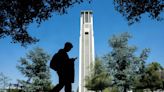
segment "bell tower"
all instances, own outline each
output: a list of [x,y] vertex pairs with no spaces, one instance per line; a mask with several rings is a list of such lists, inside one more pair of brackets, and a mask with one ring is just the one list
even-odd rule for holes
[[79,60],[80,60],[79,63],[80,63],[79,68],[79,92],[89,92],[85,87],[85,77],[89,75],[89,70],[92,62],[93,63],[95,59],[95,57],[94,40],[93,25],[93,15],[92,11],[88,10],[84,11],[81,11],[80,20],[80,44],[79,48],[80,46],[79,57],[80,57]]

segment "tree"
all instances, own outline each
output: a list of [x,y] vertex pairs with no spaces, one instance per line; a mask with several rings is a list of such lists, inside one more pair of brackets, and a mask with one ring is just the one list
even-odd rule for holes
[[9,84],[10,79],[8,79],[10,78],[6,76],[2,73],[0,73],[0,91],[2,91],[3,92]]
[[27,92],[39,92],[41,91],[48,92],[48,89],[49,91],[51,85],[50,76],[50,71],[48,65],[47,67],[47,63],[50,58],[50,56],[43,51],[44,50],[40,48],[36,48],[33,50],[29,51],[29,54],[28,52],[25,58],[20,58],[19,63],[21,64],[17,65],[18,70],[27,78],[27,81],[21,80],[19,80],[20,84],[22,84],[23,88],[24,91]]
[[119,92],[118,88],[115,86],[111,86],[103,90],[103,92]]
[[129,24],[132,24],[136,22],[140,21],[142,13],[143,14],[148,13],[150,18],[157,20],[158,20],[158,21],[162,19],[160,15],[163,11],[164,7],[164,1],[162,0],[114,0],[115,9],[127,19]]
[[113,86],[117,86],[119,88],[120,92],[127,92],[127,90],[133,88],[134,82],[135,77],[142,73],[143,71],[146,58],[148,57],[149,49],[144,49],[140,55],[141,56],[137,56],[133,53],[135,53],[137,49],[135,46],[129,46],[128,43],[129,40],[132,36],[128,33],[126,32],[119,35],[113,35],[112,38],[109,39],[109,44],[112,48],[112,51],[108,53],[105,57],[105,60],[108,61],[108,66],[109,72],[113,79],[112,78],[113,84]]
[[99,58],[96,58],[95,63],[96,64],[93,64],[90,70],[90,75],[88,76],[86,76],[86,84],[85,85],[88,90],[92,90],[97,92],[100,91],[102,92],[102,90],[108,87],[109,87],[111,80],[110,82],[110,78],[102,62]]
[[[29,34],[27,29],[29,24],[35,22],[36,22],[39,24],[43,21],[48,20],[52,15],[52,13],[62,14],[66,14],[69,7],[76,5],[74,4],[79,4],[85,1],[91,2],[93,0],[25,0],[27,1],[21,0],[0,0],[0,38],[3,38],[8,36],[11,37],[13,43],[19,43],[23,46],[27,46],[29,44],[35,43],[39,41],[37,38],[33,37]],[[141,19],[141,15],[145,13],[148,13],[152,19],[161,20],[160,15],[163,11],[164,4],[163,6],[164,1],[162,0],[114,0],[115,9],[121,13],[128,21],[129,24],[133,24],[135,22],[140,20]]]
[[161,71],[163,70],[162,66],[158,63],[157,62],[153,62],[147,65],[149,66],[146,67],[144,72],[142,76],[138,79],[138,84],[137,82],[136,88],[144,89],[148,88],[153,92],[153,91],[158,89],[162,89],[163,85],[163,79],[161,77]]
[[47,20],[51,17],[53,12],[60,14],[66,14],[68,8],[76,4],[77,3],[81,3],[84,1],[88,1],[90,2],[92,0],[0,0],[0,38],[4,38],[4,37],[8,36],[12,38],[12,42],[16,43],[20,43],[23,46],[25,46],[29,44],[34,43],[38,41],[39,40],[34,37],[31,37],[28,32],[27,29],[29,24],[35,22],[36,22],[39,24],[43,21]]

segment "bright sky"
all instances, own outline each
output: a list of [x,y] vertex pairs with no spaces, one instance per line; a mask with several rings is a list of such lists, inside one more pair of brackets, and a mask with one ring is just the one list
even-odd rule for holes
[[[110,51],[111,51],[111,49],[108,44],[108,40],[113,34],[117,34],[123,32],[129,32],[133,37],[129,42],[130,45],[134,45],[138,47],[137,54],[136,52],[137,55],[141,52],[143,48],[150,48],[151,52],[147,61],[147,63],[149,63],[153,61],[157,61],[158,62],[163,66],[164,66],[164,62],[162,62],[164,59],[164,21],[160,22],[158,22],[154,20],[150,20],[150,18],[143,16],[141,21],[140,23],[136,23],[132,26],[128,26],[127,22],[118,12],[114,10],[113,2],[112,1],[114,0],[93,0],[92,4],[85,3],[69,8],[68,12],[69,13],[61,16],[56,14],[51,18],[47,21],[43,22],[39,27],[34,23],[29,26],[30,34],[40,39],[41,40],[37,43],[33,45],[28,46],[28,48],[21,47],[19,44],[14,44],[10,43],[11,39],[10,38],[0,39],[0,44],[1,42],[0,49],[1,54],[0,57],[0,72],[2,72],[11,79],[15,84],[17,79],[24,79],[24,78],[16,68],[16,66],[20,57],[25,57],[25,53],[29,53],[27,52],[35,47],[39,47],[43,48],[46,52],[52,56],[58,49],[63,48],[65,41],[69,41],[73,43],[74,47],[69,53],[70,57],[73,57],[78,56],[79,58],[79,46],[80,24],[80,11],[83,10],[93,10],[94,27],[95,49],[96,55],[98,56],[102,56]],[[75,71],[76,69],[75,75],[75,82],[73,85],[73,90],[77,89],[78,83],[78,63],[79,65],[78,59],[75,65]],[[55,72],[51,71],[52,80],[54,85],[58,82],[58,77],[57,77]]]

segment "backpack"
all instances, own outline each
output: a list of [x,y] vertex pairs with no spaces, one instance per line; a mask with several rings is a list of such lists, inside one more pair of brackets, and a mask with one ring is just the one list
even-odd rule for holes
[[50,68],[56,71],[60,68],[61,64],[60,63],[60,58],[61,60],[60,55],[59,53],[55,53],[50,62]]

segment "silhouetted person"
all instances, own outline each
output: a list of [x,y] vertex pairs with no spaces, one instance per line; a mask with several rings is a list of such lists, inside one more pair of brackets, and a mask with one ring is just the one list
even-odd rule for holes
[[72,84],[74,81],[74,62],[76,58],[69,58],[69,57],[67,53],[68,52],[73,48],[73,46],[70,42],[66,42],[64,48],[59,50],[58,53],[60,59],[58,59],[60,63],[58,63],[58,68],[54,71],[56,71],[59,77],[59,83],[50,91],[53,92],[59,92],[65,85],[65,92],[72,92]]

